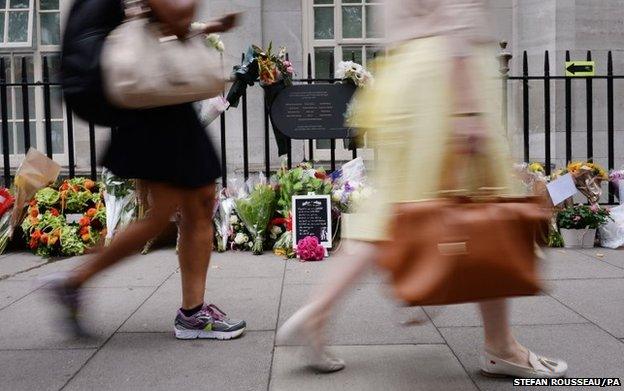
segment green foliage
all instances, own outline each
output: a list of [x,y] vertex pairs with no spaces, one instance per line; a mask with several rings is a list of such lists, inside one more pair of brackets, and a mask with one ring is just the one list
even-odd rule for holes
[[[276,177],[279,187],[277,205],[277,210],[283,217],[287,217],[291,211],[292,203],[292,197],[296,195],[305,195],[311,192],[320,195],[324,195],[331,194],[332,189],[332,185],[329,180],[315,177],[311,172],[312,170],[309,165],[301,165],[291,170],[282,167]],[[322,178],[325,174],[323,170],[319,170],[318,172]]]
[[587,228],[591,229],[595,229],[604,224],[611,219],[609,210],[596,205],[589,206],[580,204],[563,209],[557,213],[557,223],[559,228],[568,229],[583,229]]
[[253,246],[252,250],[255,255],[262,254],[264,247],[264,239],[269,222],[274,213],[276,196],[275,191],[270,185],[260,184],[255,186],[250,195],[246,198],[236,200],[236,209],[238,214],[254,237]]
[[50,208],[55,206],[59,203],[60,197],[60,193],[55,189],[50,187],[46,187],[38,191],[35,195],[35,199],[38,204],[46,208]]

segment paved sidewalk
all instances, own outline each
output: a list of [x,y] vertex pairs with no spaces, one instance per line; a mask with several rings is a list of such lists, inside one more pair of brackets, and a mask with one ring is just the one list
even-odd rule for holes
[[[145,256],[139,256],[92,282],[88,290],[92,295],[89,325],[98,337],[95,341],[84,342],[65,339],[54,326],[54,313],[37,279],[43,275],[76,267],[83,259],[73,258],[47,264],[29,254],[8,254],[0,259],[0,329],[0,390],[281,390],[498,390],[515,389],[508,380],[482,378],[478,373],[477,359],[482,338],[480,320],[472,305],[431,308],[398,308],[389,297],[381,276],[369,274],[354,290],[331,323],[331,349],[348,362],[347,370],[331,375],[320,375],[303,368],[299,347],[274,345],[275,329],[305,301],[310,291],[321,282],[332,261],[310,264],[282,260],[269,254],[257,257],[246,253],[216,254],[210,268],[207,298],[235,317],[246,318],[249,328],[242,338],[232,341],[176,341],[172,334],[173,317],[179,304],[180,284],[174,250],[159,250]],[[547,295],[513,300],[513,318],[514,330],[524,344],[539,352],[565,358],[570,364],[570,377],[624,377],[624,251],[595,250],[578,251],[550,250],[543,274],[549,288]],[[414,319],[427,320],[416,326],[404,325]]]

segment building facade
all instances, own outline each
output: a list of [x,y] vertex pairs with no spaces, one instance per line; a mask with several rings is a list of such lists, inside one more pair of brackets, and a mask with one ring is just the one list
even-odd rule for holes
[[[303,78],[310,72],[314,77],[323,78],[329,76],[329,62],[354,59],[364,65],[377,55],[383,55],[384,32],[379,23],[384,17],[384,0],[203,0],[198,19],[207,19],[229,12],[243,12],[241,24],[235,31],[222,35],[226,48],[223,65],[228,69],[240,62],[241,55],[250,44],[285,46],[299,76]],[[551,75],[562,75],[564,71],[565,51],[569,49],[572,59],[585,59],[590,49],[599,74],[606,73],[607,51],[613,51],[614,74],[624,74],[624,0],[490,0],[495,34],[499,41],[508,41],[512,57],[510,75],[520,75],[522,71],[522,52],[527,51],[530,74],[544,74],[544,52],[549,50]],[[5,0],[0,13],[1,40],[0,55],[5,59],[7,82],[19,82],[22,77],[22,60],[29,81],[42,80],[43,57],[47,58],[52,82],[57,79],[62,24],[72,0]],[[543,82],[530,85],[530,108],[531,160],[544,161],[544,111],[550,109],[552,133],[551,140],[554,162],[561,164],[565,161],[564,113],[565,105],[563,82],[553,81],[551,107],[544,107]],[[263,91],[257,86],[248,90],[249,155],[251,168],[261,170],[264,166],[264,122]],[[11,163],[17,164],[24,149],[23,122],[21,88],[11,86],[8,90],[8,109]],[[232,108],[226,114],[226,139],[228,171],[232,173],[240,172],[243,160],[242,114],[240,108]],[[54,86],[50,88],[54,158],[67,165],[68,141],[66,136],[67,114],[63,107],[60,89]],[[593,94],[595,149],[594,158],[606,165],[606,135],[607,123],[605,82],[596,80]],[[574,158],[585,159],[586,109],[584,83],[574,82],[572,101]],[[509,99],[509,134],[516,157],[522,156],[522,99],[520,82],[510,82]],[[43,88],[30,86],[29,105],[31,142],[41,150],[45,149]],[[624,112],[624,85],[615,84],[616,165],[624,165],[624,117],[616,114]],[[89,143],[87,127],[78,121],[75,125],[74,145],[78,172],[89,168]],[[307,141],[293,141],[293,161],[299,161],[309,156]],[[316,160],[329,160],[329,142],[319,140],[314,146]],[[99,156],[108,141],[109,129],[96,129],[96,149]],[[222,144],[218,119],[208,130],[217,148]],[[352,155],[337,141],[337,158],[346,160]],[[271,140],[271,164],[276,166],[280,164],[275,143]],[[370,151],[362,150],[363,156],[372,156]],[[312,61],[308,70],[308,54]]]

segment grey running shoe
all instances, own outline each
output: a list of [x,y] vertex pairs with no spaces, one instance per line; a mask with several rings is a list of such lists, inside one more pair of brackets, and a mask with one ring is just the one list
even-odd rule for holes
[[176,338],[181,339],[210,339],[229,340],[240,336],[244,331],[246,327],[246,322],[242,320],[231,320],[225,316],[227,315],[213,304],[205,305],[205,306],[194,315],[187,317],[179,310],[176,317],[174,329]]
[[72,287],[67,283],[69,277],[65,274],[55,274],[44,278],[43,281],[47,282],[46,288],[50,293],[54,300],[60,304],[63,312],[62,316],[64,321],[64,329],[75,336],[83,338],[90,336],[81,325],[79,314],[81,302],[81,295],[80,288]]

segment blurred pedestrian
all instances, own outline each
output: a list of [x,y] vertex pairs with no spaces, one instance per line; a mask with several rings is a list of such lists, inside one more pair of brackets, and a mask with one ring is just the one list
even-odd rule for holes
[[[49,286],[66,311],[69,323],[77,333],[83,333],[79,315],[81,308],[84,284],[128,256],[137,253],[147,241],[159,235],[167,226],[178,209],[181,213],[178,255],[182,285],[182,304],[175,317],[174,331],[177,338],[184,339],[206,338],[215,339],[230,339],[240,336],[246,328],[246,321],[229,319],[218,307],[204,302],[207,272],[212,249],[213,233],[213,205],[215,201],[215,180],[221,176],[219,160],[192,104],[188,103],[143,110],[113,110],[115,118],[103,119],[114,123],[110,144],[104,158],[104,165],[119,177],[140,179],[149,192],[150,210],[145,218],[134,223],[115,237],[111,244],[95,254],[82,266],[66,275],[52,277]],[[64,39],[64,47],[71,41],[73,50],[82,42],[72,35],[84,34],[85,27],[95,34],[104,31],[102,39],[124,21],[124,0],[75,0]],[[163,35],[175,35],[179,38],[187,37],[198,5],[198,0],[146,0],[152,17],[163,27]],[[229,31],[236,25],[236,14],[231,14],[206,25],[204,33]],[[84,61],[75,49],[66,61]]]
[[[312,297],[309,303],[294,314],[278,331],[278,343],[301,337],[312,349],[311,365],[320,371],[331,372],[344,369],[344,362],[330,355],[325,348],[324,331],[331,310],[348,289],[380,256],[378,241],[393,241],[388,235],[393,206],[400,202],[431,199],[442,190],[440,173],[445,172],[446,157],[452,156],[457,163],[454,168],[463,189],[476,189],[484,186],[511,189],[513,185],[505,167],[511,165],[500,121],[500,82],[491,38],[487,30],[487,10],[483,0],[392,0],[387,2],[389,46],[387,57],[382,59],[374,86],[365,89],[356,97],[352,125],[366,130],[378,149],[378,158],[374,171],[376,194],[360,209],[367,212],[346,216],[343,225],[343,237],[349,241],[342,252],[332,260],[336,268]],[[567,369],[567,364],[560,360],[545,358],[530,351],[514,339],[510,327],[507,301],[500,299],[479,303],[485,335],[481,364],[483,374],[495,376],[538,377],[562,377]]]

